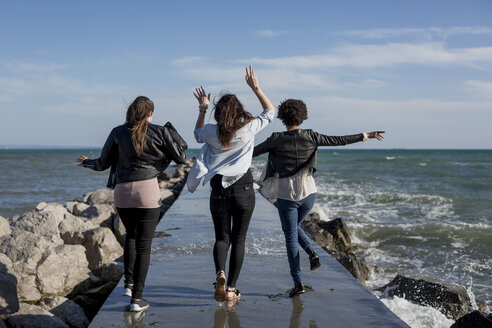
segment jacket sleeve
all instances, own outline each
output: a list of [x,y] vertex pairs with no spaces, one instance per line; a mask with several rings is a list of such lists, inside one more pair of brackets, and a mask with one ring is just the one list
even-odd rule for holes
[[114,142],[114,137],[115,129],[113,129],[109,135],[101,151],[101,156],[96,159],[87,159],[83,161],[82,166],[88,168],[92,169],[96,171],[103,171],[110,167],[113,163],[115,159],[116,151],[116,145]]
[[317,146],[340,146],[354,143],[363,141],[363,133],[358,134],[341,136],[329,136],[321,134],[316,132],[312,132],[312,136]]
[[253,157],[255,157],[261,155],[261,154],[269,152],[273,147],[272,147],[274,142],[272,136],[271,136],[265,140],[265,141],[254,147],[253,153]]

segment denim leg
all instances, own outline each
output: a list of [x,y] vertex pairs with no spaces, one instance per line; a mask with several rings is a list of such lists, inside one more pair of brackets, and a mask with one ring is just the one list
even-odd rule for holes
[[314,193],[299,201],[300,205],[298,209],[298,240],[300,245],[309,256],[314,252],[311,242],[309,238],[301,227],[302,223],[311,210],[314,205],[316,197],[316,193]]
[[301,276],[300,261],[298,243],[298,226],[297,222],[298,214],[298,202],[281,199],[277,199],[277,207],[282,227],[285,237],[287,253],[290,268],[290,272],[294,282],[301,282]]

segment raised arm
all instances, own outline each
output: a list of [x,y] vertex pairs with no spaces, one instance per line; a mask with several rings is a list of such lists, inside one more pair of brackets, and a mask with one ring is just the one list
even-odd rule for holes
[[275,111],[275,108],[267,97],[264,95],[259,86],[257,77],[256,76],[254,70],[251,65],[250,67],[249,65],[249,72],[247,67],[246,69],[246,74],[245,78],[248,85],[253,91],[257,97],[261,104],[263,109],[271,111],[274,115]]
[[114,134],[115,129],[113,129],[109,135],[101,151],[100,157],[96,159],[89,159],[85,156],[81,156],[76,160],[78,165],[98,171],[103,171],[110,167],[113,163],[115,159],[116,146],[113,141],[114,141]]
[[373,131],[373,132],[354,134],[355,135],[335,136],[329,136],[317,133],[318,132],[312,132],[313,138],[318,146],[340,146],[358,142],[365,141],[368,139],[376,139],[381,141],[385,138],[381,135],[386,131]]
[[203,87],[202,85],[200,88],[196,88],[194,93],[193,93],[196,99],[198,100],[199,104],[199,112],[195,127],[195,130],[204,127],[205,115],[209,105],[210,101],[210,92],[207,97],[207,95]]

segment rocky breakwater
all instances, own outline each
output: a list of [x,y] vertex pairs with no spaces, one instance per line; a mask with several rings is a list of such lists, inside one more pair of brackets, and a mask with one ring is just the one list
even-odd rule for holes
[[[436,282],[406,277],[398,274],[393,280],[383,287],[373,291],[381,297],[399,297],[423,306],[430,306],[438,310],[450,319],[457,320],[453,328],[464,327],[481,327],[480,324],[490,325],[492,318],[489,307],[483,302],[477,300],[464,289],[452,288]],[[312,213],[307,216],[302,225],[306,234],[344,266],[350,274],[356,278],[365,286],[365,281],[369,279],[371,274],[371,269],[361,253],[352,247],[349,229],[341,218],[328,221],[323,221],[317,213]]]
[[352,247],[350,235],[350,230],[341,218],[337,218],[333,220],[329,221],[322,220],[318,213],[313,212],[306,217],[302,224],[302,228],[308,236],[346,268],[348,272],[358,280],[361,284],[365,286],[365,281],[369,279],[371,273],[371,269],[362,255]]
[[[85,195],[82,201],[68,201],[64,206],[57,203],[39,203],[34,210],[9,218],[0,217],[0,327],[86,327],[123,275],[122,255],[125,232],[114,206],[113,190],[99,189]],[[165,172],[159,177],[162,197],[161,215],[164,214],[181,192],[192,163],[176,166],[175,173]]]

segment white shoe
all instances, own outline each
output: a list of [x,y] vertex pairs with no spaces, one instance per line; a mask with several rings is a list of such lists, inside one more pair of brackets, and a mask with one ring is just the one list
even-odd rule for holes
[[131,297],[132,295],[132,291],[133,285],[131,284],[125,284],[124,289],[124,293],[121,295]]

